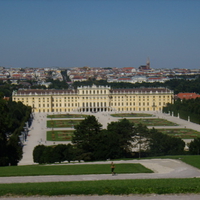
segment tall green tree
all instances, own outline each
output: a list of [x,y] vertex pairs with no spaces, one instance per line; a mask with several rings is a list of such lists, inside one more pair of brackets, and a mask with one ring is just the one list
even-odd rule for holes
[[9,159],[7,149],[7,129],[10,123],[9,118],[9,109],[7,101],[6,101],[1,98],[0,99],[0,166],[5,166],[9,164]]
[[115,156],[113,153],[111,157],[124,157],[132,152],[132,150],[134,138],[133,136],[135,136],[136,132],[135,130],[134,123],[131,123],[129,120],[125,119],[120,120],[122,121],[115,122],[111,122],[107,127],[108,134],[109,140],[107,141],[111,143],[109,145],[112,152],[112,148],[116,150],[113,151],[117,154]]
[[149,130],[146,126],[141,123],[135,125],[135,131],[136,133],[134,137],[135,140],[134,141],[135,147],[139,147],[138,150],[138,157],[141,158],[142,154],[142,152],[148,152],[149,148],[150,135]]
[[184,153],[185,142],[181,139],[179,138],[175,138],[171,136],[164,134],[153,128],[153,129],[150,130],[150,136],[149,149],[150,155],[154,156],[171,155],[179,155]]
[[20,143],[18,135],[14,134],[12,134],[7,143],[7,153],[10,165],[17,165],[18,163],[22,158],[23,151],[22,150],[22,146],[18,144],[20,144]]
[[93,151],[94,152],[96,145],[96,144],[98,141],[97,139],[99,134],[100,134],[102,127],[102,126],[97,120],[95,117],[96,116],[88,116],[79,124],[75,126],[75,129],[74,134],[72,138],[72,142],[76,147],[77,148],[83,152],[81,153],[84,157],[86,155],[90,157],[90,158],[87,159],[94,159],[92,155]]

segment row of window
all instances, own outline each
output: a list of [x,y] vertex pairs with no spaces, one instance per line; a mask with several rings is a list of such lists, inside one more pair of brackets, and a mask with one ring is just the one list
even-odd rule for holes
[[[137,105],[136,104],[135,102],[131,103],[111,103],[111,106],[155,106],[157,105],[153,104],[155,105],[151,105],[147,102],[148,103],[142,103],[142,104],[140,103]],[[93,102],[95,103],[83,103],[81,107],[104,107],[102,106],[106,107],[107,106],[106,102],[99,102],[101,103],[97,102],[98,103]],[[75,107],[73,106],[77,107],[78,106],[79,108],[79,103],[77,106],[77,103],[73,104],[72,102],[72,104],[68,103],[68,104],[65,103],[64,105],[60,104],[52,104],[52,107]],[[51,106],[48,104],[38,104],[39,109],[41,107],[47,107],[47,108]],[[159,102],[158,106],[162,106],[162,104],[163,103]],[[35,104],[32,104],[32,107],[35,107]],[[164,101],[163,106],[165,106],[165,102]]]
[[82,90],[82,94],[106,94],[106,90],[92,90],[94,91],[90,90]]
[[[137,105],[137,103],[134,102],[126,103],[121,102],[123,103],[117,102],[119,103],[111,103],[112,106],[126,106],[124,105],[128,106],[132,106],[133,104],[133,106]],[[142,103],[138,103],[138,107],[139,106],[151,106],[149,102],[145,102],[147,103],[144,102]],[[158,105],[161,106],[162,104],[162,102],[159,102]],[[164,107],[166,104],[164,101],[163,103]],[[155,104],[156,103],[152,104],[155,105]]]
[[[52,104],[52,107],[64,107],[62,106],[67,107],[67,106],[70,107],[75,107],[73,106],[77,107],[77,103],[73,104],[75,103],[69,104],[71,103],[66,104],[66,103],[62,105],[63,104],[57,104],[59,103],[55,104]],[[50,107],[50,105],[48,104],[38,104],[38,107]],[[32,107],[35,107],[35,104],[32,104]]]
[[[122,108],[119,108],[115,110],[118,111],[156,111],[156,109],[154,108],[138,108],[140,109],[132,108],[125,108],[127,109]],[[74,109],[68,109],[70,108],[66,109],[66,108],[64,109],[51,109],[53,110],[47,109],[38,109],[38,112],[70,112]],[[163,110],[161,109],[163,108],[158,108],[159,111]]]
[[[32,101],[36,100],[46,102],[44,101],[49,101],[50,98],[49,97],[45,98],[46,97],[41,98],[37,98],[33,97],[31,99]],[[149,98],[149,96],[127,96],[125,95],[127,99],[129,97],[130,99],[135,98],[139,97],[138,98],[140,99],[142,98],[145,99],[145,98],[149,99]],[[151,96],[150,97],[155,98],[159,97],[157,98],[161,99],[161,98],[165,99],[165,97],[169,99],[170,98],[169,94],[168,96]],[[60,102],[63,98],[63,97],[56,97],[52,98],[52,101],[56,101],[60,100]],[[77,99],[80,97],[64,97],[64,101],[65,100],[67,99],[70,100]],[[114,99],[121,98],[122,98],[123,100],[124,96],[112,96]],[[25,98],[21,98],[21,99],[22,101],[30,99],[27,97]],[[103,97],[93,97],[91,98],[97,99],[101,99]],[[92,97],[82,97],[82,99],[85,99],[83,98],[88,99]],[[14,98],[14,100],[19,100],[20,98]],[[103,98],[107,98],[105,95]]]
[[90,103],[92,102],[88,103],[89,102],[85,103],[83,101],[82,106],[85,107],[97,107],[95,106],[100,107],[107,106],[106,102],[100,102],[94,103],[96,102]]

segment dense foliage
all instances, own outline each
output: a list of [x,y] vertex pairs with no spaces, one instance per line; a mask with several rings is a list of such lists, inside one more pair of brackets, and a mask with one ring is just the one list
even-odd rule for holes
[[1,98],[0,99],[0,166],[13,165],[17,165],[17,164],[20,160],[22,157],[22,147],[19,140],[19,136],[24,129],[25,122],[29,121],[31,110],[31,108],[24,105],[20,102],[7,101]]
[[51,83],[48,88],[51,89],[68,89],[68,83],[67,85],[66,81],[62,81],[58,80],[48,79],[47,82],[51,82]]
[[200,155],[200,138],[198,138],[200,137],[196,138],[192,141],[191,142],[189,145],[189,150],[190,154],[195,155]]
[[106,85],[111,86],[111,88],[129,88],[148,87],[166,87],[174,91],[175,95],[176,94],[180,92],[192,92],[199,93],[200,95],[200,77],[196,77],[195,79],[189,79],[188,76],[184,76],[186,77],[178,77],[174,78],[174,77],[170,80],[167,81],[163,83],[157,82],[150,83],[146,82],[139,83],[135,83],[117,82],[109,82],[109,83],[105,80],[99,80],[91,79],[87,81],[78,82],[74,82],[73,85],[76,89],[79,86],[90,86],[93,84],[97,85],[101,85],[105,86]]
[[[52,78],[48,78],[45,82],[51,82],[51,84],[49,88],[54,89],[66,89],[70,87],[72,88],[76,88],[79,86],[91,86],[94,84],[98,86],[98,85],[107,86],[111,86],[111,88],[128,88],[149,87],[166,87],[174,91],[175,95],[176,94],[180,92],[192,92],[199,93],[200,95],[200,77],[198,76],[190,78],[189,76],[183,76],[173,77],[168,81],[164,83],[157,82],[149,83],[147,82],[137,83],[115,82],[107,82],[107,80],[97,80],[94,78],[90,78],[89,80],[80,82],[75,82],[69,85],[68,82],[70,82],[69,76],[67,75],[66,70],[65,70],[61,72],[61,73],[63,77],[63,81],[57,80],[53,80]],[[22,82],[17,85],[12,85],[10,81],[9,80],[5,83],[2,82],[4,81],[0,81],[0,93],[4,96],[10,97],[12,95],[12,91],[17,89],[20,88],[30,88],[37,89],[35,88],[41,89],[41,88],[45,89],[47,87],[39,85],[38,85],[36,81],[32,81],[26,80],[27,81],[23,81],[31,84],[30,85],[26,85],[22,84],[23,82]]]
[[67,145],[63,144],[60,144],[51,146],[40,145],[36,146],[33,151],[33,159],[35,163],[43,164],[46,163],[52,163],[66,161],[66,160],[69,162],[73,160],[74,160],[75,156],[74,154],[75,152],[72,145],[70,144]]
[[153,128],[153,129],[150,130],[150,140],[149,147],[150,149],[149,154],[153,156],[174,155],[180,155],[184,154],[184,152],[185,142],[180,138],[171,137],[171,136],[162,133]]
[[174,116],[178,116],[183,119],[188,120],[189,117],[190,119],[190,121],[200,124],[200,98],[195,98],[197,99],[190,99],[186,100],[186,99],[181,100],[179,99],[174,102],[174,104],[169,104],[165,107],[163,108],[163,112],[172,114],[172,112]]
[[[146,156],[171,155],[175,155],[184,153],[185,143],[180,139],[175,138],[161,133],[154,129],[149,129],[145,126],[141,124],[135,125],[128,120],[124,119],[120,121],[108,123],[107,129],[102,129],[102,125],[98,122],[95,116],[88,116],[79,124],[75,126],[75,131],[72,140],[73,145],[60,145],[47,147],[43,145],[36,146],[33,152],[34,162],[42,164],[43,163],[48,163],[61,162],[67,160],[70,162],[72,160],[77,160],[92,161],[97,160],[116,159],[128,157],[140,157],[144,155]],[[138,144],[143,147],[139,150],[139,154],[132,151],[133,147]]]

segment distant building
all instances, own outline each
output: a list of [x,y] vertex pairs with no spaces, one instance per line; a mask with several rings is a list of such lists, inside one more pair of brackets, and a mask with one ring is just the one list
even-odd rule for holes
[[95,85],[91,86],[82,86],[75,89],[57,90],[45,89],[22,89],[13,92],[12,97],[13,101],[20,101],[24,104],[32,107],[34,112],[69,112],[73,111],[84,112],[94,112],[117,111],[162,111],[162,108],[168,103],[172,103],[174,96],[172,91],[166,88],[144,88],[122,89],[113,89],[107,86],[98,86]]
[[193,99],[200,98],[200,95],[195,93],[179,93],[174,97],[181,99],[181,100],[186,99]]
[[147,80],[149,83],[158,82],[162,82],[163,83],[171,79],[167,78],[168,77],[148,77]]
[[147,65],[142,65],[138,68],[140,69],[138,70],[145,71],[148,70],[146,71],[151,70],[150,66],[150,61],[148,57],[146,64]]

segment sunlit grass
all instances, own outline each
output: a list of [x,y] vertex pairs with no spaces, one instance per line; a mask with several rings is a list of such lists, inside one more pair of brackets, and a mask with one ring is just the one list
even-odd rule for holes
[[[68,165],[70,164],[58,165],[38,165],[20,166],[16,166],[4,167],[0,168],[0,177],[11,176],[26,176],[47,175],[70,175],[91,174],[110,174],[110,164],[97,164],[93,163],[95,164],[76,164]],[[128,164],[115,164],[116,168],[115,171],[118,173],[151,173],[153,172],[149,169],[145,168],[143,165],[139,164],[130,164],[126,163]]]
[[152,179],[130,180],[111,180],[89,181],[65,182],[54,182],[38,183],[0,184],[0,196],[5,195],[19,195],[23,196],[44,195],[48,196],[61,195],[108,195],[106,194],[115,195],[142,194],[167,194],[190,193],[200,193],[200,179],[194,178],[190,178],[188,179]]

